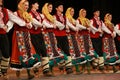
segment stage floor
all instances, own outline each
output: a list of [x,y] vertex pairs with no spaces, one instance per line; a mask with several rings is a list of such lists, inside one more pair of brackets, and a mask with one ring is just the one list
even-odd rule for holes
[[[42,73],[40,68],[40,73],[38,78],[31,79],[34,80],[120,80],[120,71],[116,72],[118,73],[113,73],[113,72],[111,69],[108,73],[108,71],[104,71],[107,72],[105,74],[101,74],[100,71],[91,71],[91,74],[87,74],[87,71],[85,71],[85,73],[77,75],[76,76],[75,72],[72,74],[70,74],[68,75],[63,72],[61,72],[56,68],[54,68],[54,75],[56,76],[52,77],[44,77],[42,74]],[[10,69],[8,71],[9,76],[9,80],[18,80],[16,77],[15,72],[16,71],[14,71]],[[26,70],[22,70],[21,73],[21,78],[20,76],[21,79],[20,80],[28,80],[27,77]],[[2,80],[1,78],[0,80]]]

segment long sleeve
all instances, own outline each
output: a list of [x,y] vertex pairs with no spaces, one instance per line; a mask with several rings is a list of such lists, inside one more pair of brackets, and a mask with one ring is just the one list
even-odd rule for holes
[[117,24],[114,28],[115,32],[120,36],[119,24],[118,26]]
[[42,23],[41,23],[34,18],[33,19],[32,24],[36,27],[42,27]]
[[48,22],[48,21],[44,19],[43,22],[43,26],[45,26],[47,28],[54,28],[54,26]]
[[80,22],[77,20],[76,21],[76,27],[80,30],[86,29],[86,27],[78,23]]
[[66,21],[66,25],[71,29],[74,31],[78,30],[77,29],[72,23],[71,24],[67,18]]
[[60,29],[58,30],[63,30],[65,27],[65,25],[60,22],[56,20],[55,21],[56,26]]
[[0,24],[0,28],[4,27],[6,25],[4,24]]
[[56,19],[55,15],[54,17],[55,21],[55,25],[60,29],[58,30],[63,30],[65,27],[65,25]]
[[94,33],[98,32],[98,29],[93,26],[93,20],[90,20],[90,26],[92,33]]
[[[34,18],[31,13],[29,13],[33,19],[32,23],[34,27],[35,25],[36,29],[38,27],[42,27],[42,23]],[[39,13],[39,15],[40,15],[40,14]]]
[[102,23],[102,30],[107,33],[110,34],[111,34],[111,31],[106,27],[104,23]]
[[9,20],[10,20],[15,23],[19,25],[20,26],[25,26],[26,25],[25,21],[21,19],[12,13],[11,11],[7,10],[8,12]]
[[[6,25],[7,27],[8,25],[7,31],[5,32],[9,32],[13,27],[14,22],[13,24],[13,22],[9,20]],[[5,25],[6,24],[0,24],[0,28],[3,28]]]
[[7,32],[9,32],[13,27],[14,23],[12,21],[8,21],[6,25],[8,26]]

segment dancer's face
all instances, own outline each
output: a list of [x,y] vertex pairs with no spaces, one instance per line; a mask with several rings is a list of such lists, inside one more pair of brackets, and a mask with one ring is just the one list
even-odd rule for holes
[[100,11],[96,11],[95,13],[94,11],[94,16],[99,17],[100,15]]
[[37,2],[33,4],[32,7],[33,8],[37,10],[39,9],[39,4]]
[[62,12],[63,12],[63,5],[59,5],[56,9],[57,11]]
[[70,11],[71,16],[74,16],[74,10],[73,7]]
[[49,13],[51,13],[53,8],[52,4],[50,4],[49,3],[48,8]]
[[85,17],[86,17],[86,13],[87,15],[86,10],[83,10],[82,12],[82,16]]
[[112,20],[112,15],[109,15],[108,18],[111,22]]
[[4,5],[3,4],[3,0],[0,0],[0,6]]
[[24,2],[23,6],[24,4],[24,10],[27,11],[29,7],[29,2],[25,1],[27,2]]

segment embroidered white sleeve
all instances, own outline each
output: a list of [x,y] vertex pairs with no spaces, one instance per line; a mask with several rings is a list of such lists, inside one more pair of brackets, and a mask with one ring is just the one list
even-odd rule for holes
[[0,24],[0,28],[3,28],[5,25],[6,24]]
[[26,25],[25,21],[14,15],[11,11],[7,10],[8,12],[9,20],[10,20],[15,23],[19,25],[20,26],[25,26]]
[[13,22],[9,20],[6,25],[8,26],[7,32],[9,32],[13,27],[14,23]]
[[111,31],[106,27],[104,23],[102,23],[102,30],[107,33],[110,34],[111,34]]
[[47,28],[54,28],[54,26],[53,25],[49,23],[44,19],[43,22],[43,26],[45,26]]
[[114,37],[116,37],[116,33],[117,32],[113,31]]
[[86,29],[86,27],[78,23],[80,22],[77,20],[76,21],[76,26],[79,30]]
[[60,22],[56,20],[55,21],[56,26],[60,29],[58,30],[63,30],[65,27],[65,25]]
[[71,24],[67,18],[66,21],[66,25],[71,29],[75,31],[77,31],[77,29],[72,23]]
[[93,26],[93,20],[90,20],[90,26],[91,30],[94,34],[99,30]]
[[42,27],[42,23],[41,23],[34,18],[33,19],[32,24],[36,27]]

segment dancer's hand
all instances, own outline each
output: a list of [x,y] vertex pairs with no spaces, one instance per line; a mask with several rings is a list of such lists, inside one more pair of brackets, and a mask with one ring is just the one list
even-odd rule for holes
[[8,27],[6,24],[4,27],[3,25],[3,30],[6,31],[7,31]]
[[33,28],[31,27],[33,26],[29,23],[26,23],[26,27],[29,29]]

